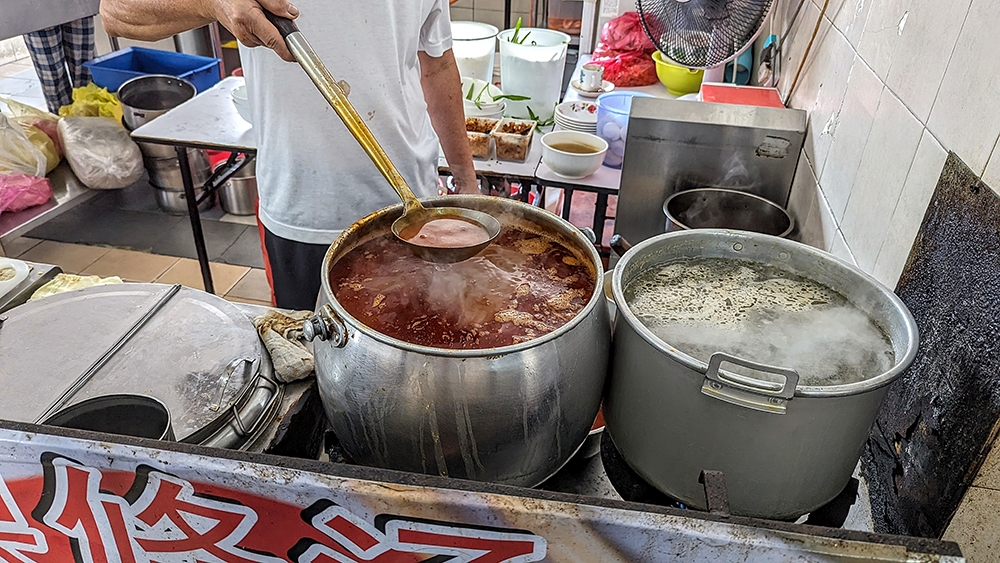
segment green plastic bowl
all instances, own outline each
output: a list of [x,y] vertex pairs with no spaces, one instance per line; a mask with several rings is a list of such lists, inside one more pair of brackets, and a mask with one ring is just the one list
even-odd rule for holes
[[657,51],[651,55],[656,65],[656,72],[660,81],[667,89],[669,93],[676,96],[697,93],[700,89],[704,74],[704,69],[691,69],[668,62],[661,52]]

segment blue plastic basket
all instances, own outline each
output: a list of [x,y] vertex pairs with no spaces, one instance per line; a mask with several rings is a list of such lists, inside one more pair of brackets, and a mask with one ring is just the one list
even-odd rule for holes
[[121,85],[128,80],[142,75],[157,74],[169,75],[188,80],[194,85],[199,93],[220,81],[219,67],[220,59],[138,47],[129,47],[94,59],[83,65],[90,70],[95,84],[115,93]]

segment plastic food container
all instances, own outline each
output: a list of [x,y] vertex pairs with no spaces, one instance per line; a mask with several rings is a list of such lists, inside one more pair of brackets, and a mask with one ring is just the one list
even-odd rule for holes
[[623,161],[631,105],[633,97],[654,97],[648,94],[637,92],[611,92],[598,96],[597,101],[597,135],[606,141],[609,146],[603,164],[612,168],[621,168]]
[[123,83],[135,77],[151,74],[162,74],[184,79],[192,83],[199,93],[220,82],[219,59],[139,47],[128,47],[83,63],[85,68],[90,71],[95,84],[115,93]]
[[505,118],[498,123],[493,133],[496,146],[497,160],[524,161],[529,153],[535,127],[538,124],[534,121]]
[[521,28],[518,32],[519,43],[512,42],[515,30],[511,29],[499,33],[501,64],[501,88],[506,95],[524,96],[526,100],[507,100],[505,116],[523,119],[536,118],[543,122],[552,118],[563,91],[563,75],[570,36],[562,32],[537,28]]
[[473,78],[488,82],[492,82],[495,58],[496,38],[499,32],[497,27],[485,23],[461,21],[452,21],[453,51],[460,72],[460,76]]
[[474,158],[487,158],[490,156],[491,134],[500,122],[500,119],[476,118],[466,118],[466,124],[467,134],[472,154]]

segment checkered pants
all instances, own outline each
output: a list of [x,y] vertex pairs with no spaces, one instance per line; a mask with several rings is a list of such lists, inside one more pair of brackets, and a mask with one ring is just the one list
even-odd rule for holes
[[82,64],[94,58],[95,49],[94,30],[94,17],[87,17],[69,23],[26,34],[24,37],[29,50],[49,108],[51,112],[57,113],[60,107],[72,103],[72,88],[81,87],[91,82],[90,73]]

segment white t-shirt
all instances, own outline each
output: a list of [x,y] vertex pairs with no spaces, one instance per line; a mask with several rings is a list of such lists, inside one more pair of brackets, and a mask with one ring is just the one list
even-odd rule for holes
[[[258,150],[256,170],[260,204],[260,221],[274,234],[297,242],[331,244],[340,231],[369,213],[398,202],[398,197],[299,65],[282,61],[271,50],[261,47],[251,49],[240,47]],[[418,50],[437,58],[452,47],[448,0],[369,0],[361,3],[338,0],[294,0],[300,11],[297,25],[336,80],[350,84],[349,99],[416,195],[423,197],[437,194],[438,139],[432,128],[421,88]]]

